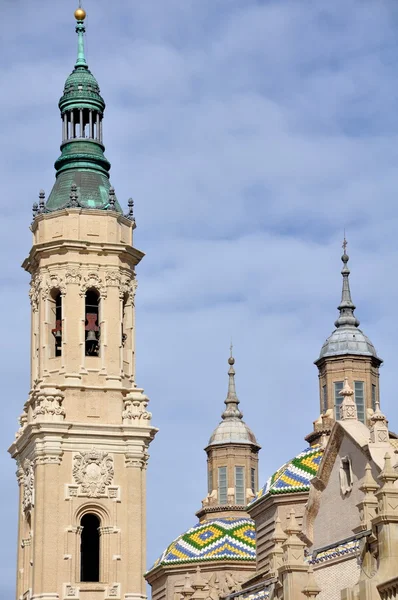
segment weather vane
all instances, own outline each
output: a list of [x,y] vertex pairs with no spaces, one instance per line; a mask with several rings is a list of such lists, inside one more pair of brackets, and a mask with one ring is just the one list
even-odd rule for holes
[[342,246],[345,254],[346,251],[347,243],[346,237],[345,230],[345,229],[344,230],[344,238]]

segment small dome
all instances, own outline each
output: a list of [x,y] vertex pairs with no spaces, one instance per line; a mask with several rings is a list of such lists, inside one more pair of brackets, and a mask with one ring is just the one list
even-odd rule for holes
[[59,102],[59,107],[62,113],[66,110],[70,110],[77,107],[84,107],[103,112],[105,108],[105,103],[100,93],[100,89],[97,81],[89,69],[85,67],[75,67],[74,71],[70,74],[66,80],[62,97]]
[[249,444],[258,446],[258,443],[251,429],[239,418],[230,418],[221,421],[212,434],[209,440],[208,446],[220,445],[230,443]]
[[198,523],[185,533],[180,535],[171,543],[157,560],[148,572],[161,565],[191,563],[226,560],[255,561],[256,555],[256,538],[254,520],[247,518],[224,518],[210,520],[203,523]]
[[316,476],[321,462],[324,450],[319,444],[308,448],[292,459],[280,467],[267,481],[257,494],[256,498],[250,503],[253,504],[261,498],[269,494],[293,493],[305,491],[309,490],[311,479]]
[[376,350],[372,343],[366,335],[359,328],[350,326],[342,326],[334,330],[324,343],[320,353],[319,360],[326,357],[348,354],[371,356],[378,358]]

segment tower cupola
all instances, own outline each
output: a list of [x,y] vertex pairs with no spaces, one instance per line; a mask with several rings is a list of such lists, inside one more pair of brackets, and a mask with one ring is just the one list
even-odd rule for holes
[[329,434],[335,420],[340,420],[340,408],[343,398],[341,394],[345,380],[353,392],[353,396],[356,405],[358,420],[370,426],[373,413],[379,400],[379,368],[383,361],[377,354],[375,347],[370,340],[359,327],[360,323],[355,314],[355,306],[352,300],[349,280],[350,272],[348,265],[349,257],[346,251],[347,242],[344,237],[342,261],[343,265],[341,273],[343,279],[341,301],[338,307],[339,315],[335,323],[335,329],[323,344],[318,358],[315,363],[319,371],[320,417],[314,424],[314,431],[305,438],[311,443],[318,443],[322,436]]
[[77,59],[72,73],[67,77],[59,104],[62,124],[61,156],[55,161],[56,181],[45,205],[44,212],[51,212],[69,207],[71,186],[76,185],[77,207],[99,209],[110,209],[123,212],[115,196],[115,202],[110,207],[109,196],[111,185],[109,179],[110,164],[104,154],[103,135],[103,123],[105,104],[100,92],[99,84],[89,68],[86,60],[84,42],[86,12],[79,8],[75,13],[78,40]]
[[254,434],[243,420],[243,415],[239,408],[239,400],[236,394],[234,360],[231,344],[231,352],[228,362],[229,366],[228,375],[228,390],[221,421],[213,432],[206,448],[208,468],[208,493],[202,504],[202,508],[197,514],[202,520],[207,514],[222,513],[230,514],[236,512],[244,511],[246,506],[256,494],[258,485],[258,454],[260,447]]

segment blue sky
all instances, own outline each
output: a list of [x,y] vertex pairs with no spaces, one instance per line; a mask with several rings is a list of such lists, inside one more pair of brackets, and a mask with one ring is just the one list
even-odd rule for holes
[[[345,227],[349,244],[352,293],[362,327],[386,362],[381,369],[381,402],[392,429],[398,430],[396,390],[397,283],[398,175],[398,10],[395,1],[354,1],[156,0],[114,0],[87,0],[87,58],[107,104],[104,131],[106,154],[112,164],[111,179],[122,204],[133,195],[138,226],[135,242],[147,254],[138,269],[137,324],[137,380],[150,397],[154,423],[160,430],[151,448],[148,475],[148,566],[172,539],[196,522],[194,514],[206,492],[205,444],[220,418],[227,389],[227,362],[230,339],[234,341],[237,390],[245,417],[261,444],[260,481],[304,447],[304,440],[319,412],[317,371],[313,363],[336,318],[341,286],[341,243]],[[59,153],[61,126],[57,103],[75,59],[74,1],[3,0],[0,5],[1,38],[0,67],[2,90],[0,101],[2,216],[0,223],[1,278],[0,282],[2,414],[0,422],[2,490],[0,505],[3,521],[0,551],[0,596],[10,598],[14,590],[17,516],[16,467],[5,451],[14,438],[18,417],[29,392],[29,276],[19,268],[31,245],[31,207],[42,187],[49,193],[54,181],[53,163]]]

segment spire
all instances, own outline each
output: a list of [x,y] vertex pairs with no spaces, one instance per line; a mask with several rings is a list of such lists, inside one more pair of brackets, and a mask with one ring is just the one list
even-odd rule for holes
[[76,20],[75,28],[78,38],[77,58],[73,70],[66,79],[62,96],[59,101],[62,125],[62,133],[61,154],[55,163],[56,181],[46,203],[46,213],[66,208],[70,203],[69,193],[72,184],[76,185],[80,206],[84,208],[111,210],[123,213],[116,196],[111,190],[109,178],[110,164],[104,154],[103,133],[103,121],[105,106],[98,83],[88,66],[85,55],[84,41],[86,12],[80,7],[73,13]]
[[86,16],[86,12],[80,7],[74,13],[77,22],[76,27],[76,32],[78,35],[78,49],[77,58],[76,62],[75,67],[81,67],[88,68],[87,63],[85,58],[84,47],[84,35],[85,31],[84,20]]
[[343,254],[341,258],[343,265],[341,273],[343,277],[342,294],[341,302],[338,308],[340,315],[335,324],[336,328],[346,325],[358,327],[360,323],[354,314],[355,306],[352,301],[349,280],[350,271],[348,265],[349,257],[346,252],[347,242],[344,234],[343,249]]
[[230,367],[228,371],[229,378],[227,398],[225,400],[226,408],[222,414],[222,420],[233,419],[242,419],[243,415],[238,407],[239,400],[236,394],[235,381],[235,371],[233,367],[235,360],[232,353],[233,351],[233,346],[231,342],[230,351],[230,356],[228,360]]

